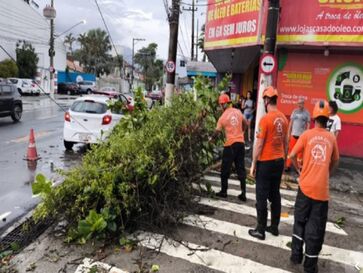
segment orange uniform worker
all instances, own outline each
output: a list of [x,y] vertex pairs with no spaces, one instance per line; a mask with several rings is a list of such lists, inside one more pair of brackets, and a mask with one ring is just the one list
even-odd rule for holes
[[[287,133],[288,121],[284,114],[277,109],[277,103],[278,93],[276,89],[270,86],[263,91],[263,96],[265,107],[267,113],[260,121],[256,137],[256,141],[253,153],[253,159],[250,173],[252,176],[256,175],[256,199],[257,221],[257,227],[248,231],[250,235],[261,240],[265,240],[265,231],[271,232],[275,236],[279,235],[278,226],[280,221],[281,207],[280,185],[282,175],[284,168],[284,161],[287,151]],[[271,226],[267,226],[267,200],[271,201]]]
[[322,100],[316,103],[313,113],[313,118],[315,121],[315,128],[308,130],[302,134],[289,156],[292,160],[294,165],[297,165],[296,155],[301,152],[303,153],[303,164],[300,176],[298,193],[295,204],[295,220],[293,229],[292,246],[292,251],[290,259],[294,264],[298,264],[302,263],[303,257],[303,245],[305,242],[305,252],[304,269],[305,273],[314,273],[318,272],[318,256],[324,241],[328,210],[329,190],[329,176],[333,169],[337,166],[339,158],[338,148],[335,136],[326,130],[326,126],[329,119],[329,107],[328,102]]
[[237,197],[242,201],[246,202],[246,183],[245,158],[244,135],[244,128],[247,128],[247,122],[241,112],[241,111],[232,107],[232,102],[227,94],[222,94],[219,98],[219,103],[223,110],[223,115],[219,118],[215,132],[215,136],[223,131],[225,132],[226,140],[224,147],[222,158],[221,177],[221,191],[216,194],[219,197],[227,198],[228,181],[232,165],[234,162],[241,188],[241,194]]

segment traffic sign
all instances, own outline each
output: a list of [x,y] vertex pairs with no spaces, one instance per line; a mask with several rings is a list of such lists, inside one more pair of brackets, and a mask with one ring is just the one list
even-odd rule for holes
[[175,63],[172,61],[168,61],[165,66],[168,73],[173,73],[175,70]]
[[274,55],[270,54],[264,54],[261,58],[260,64],[260,68],[261,72],[267,75],[271,74],[275,71],[276,67],[276,59]]

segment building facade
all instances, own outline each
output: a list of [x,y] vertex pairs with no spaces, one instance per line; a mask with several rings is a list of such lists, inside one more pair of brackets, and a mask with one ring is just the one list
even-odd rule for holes
[[[50,61],[48,52],[49,48],[50,32],[50,23],[42,16],[42,9],[38,7],[35,3],[28,3],[31,1],[17,0],[0,0],[0,45],[15,59],[17,58],[15,53],[17,41],[25,41],[31,43],[34,48],[39,58],[37,79],[40,83],[41,87],[47,92],[49,92],[50,85],[49,78],[49,67]],[[54,59],[55,69],[59,71],[64,71],[66,67],[66,48],[61,40],[57,38],[55,40],[55,51],[56,53]],[[0,60],[8,59],[10,57],[0,48]]]
[[[336,101],[339,107],[338,115],[342,118],[342,130],[338,139],[341,154],[356,157],[363,157],[363,46],[363,1],[337,0],[306,0],[302,1],[280,0],[280,16],[278,24],[276,56],[278,63],[278,68],[274,75],[274,83],[279,91],[279,108],[289,117],[299,98],[305,97],[307,109],[311,112],[316,101],[320,99],[332,100]],[[248,90],[256,90],[260,71],[259,62],[264,41],[268,8],[268,0],[238,0],[224,1],[208,0],[208,6],[206,27],[205,50],[210,60],[220,73],[231,72],[238,86],[236,93],[245,95]]]

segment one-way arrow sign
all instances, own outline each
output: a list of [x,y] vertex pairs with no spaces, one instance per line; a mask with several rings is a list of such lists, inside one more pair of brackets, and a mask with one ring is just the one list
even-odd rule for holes
[[261,57],[260,66],[261,72],[268,75],[268,74],[272,74],[275,71],[276,67],[276,61],[275,57],[271,54],[265,54]]

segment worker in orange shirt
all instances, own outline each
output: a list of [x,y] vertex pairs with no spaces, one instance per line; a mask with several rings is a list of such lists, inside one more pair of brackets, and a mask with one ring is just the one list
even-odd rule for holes
[[[250,171],[250,176],[256,176],[256,198],[257,220],[257,228],[248,230],[250,235],[261,240],[265,240],[265,230],[276,236],[279,236],[278,226],[280,221],[281,207],[280,185],[282,175],[284,168],[284,161],[287,151],[287,144],[288,140],[287,135],[288,121],[284,114],[277,109],[277,103],[278,93],[276,89],[271,86],[264,90],[263,97],[265,108],[267,114],[260,120],[256,134],[255,145],[253,153],[253,159]],[[267,200],[271,201],[271,225],[267,227]]]
[[292,247],[292,251],[290,259],[292,263],[297,264],[302,263],[303,257],[303,245],[305,242],[305,252],[304,269],[305,273],[314,273],[318,272],[318,256],[323,244],[324,240],[328,211],[329,189],[329,178],[330,174],[337,166],[339,159],[339,152],[335,136],[326,130],[326,126],[329,119],[329,106],[328,102],[321,100],[315,106],[313,112],[313,118],[315,122],[315,128],[309,130],[303,133],[300,137],[289,156],[296,167],[297,165],[297,154],[303,152],[303,163],[302,170],[300,174],[298,193],[295,204],[295,219],[293,228]]
[[246,185],[245,156],[244,135],[244,131],[247,127],[247,122],[242,114],[240,110],[232,107],[232,103],[229,96],[226,93],[219,96],[219,104],[223,110],[223,115],[219,118],[215,132],[212,138],[216,137],[218,135],[223,131],[225,132],[226,141],[225,142],[222,158],[221,175],[221,191],[215,195],[223,198],[227,198],[228,181],[232,165],[234,162],[241,188],[241,193],[238,197],[241,201],[246,202]]

